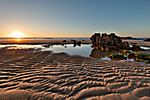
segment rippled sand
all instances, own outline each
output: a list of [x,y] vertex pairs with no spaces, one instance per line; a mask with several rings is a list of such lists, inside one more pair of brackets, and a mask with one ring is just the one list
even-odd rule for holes
[[133,62],[113,61],[109,62],[105,62],[92,58],[86,58],[78,56],[70,56],[64,53],[55,54],[51,52],[36,52],[32,50],[12,50],[6,49],[0,51],[0,100],[66,100],[64,99],[73,100],[80,100],[84,99],[93,100],[150,100],[150,65],[144,65],[137,63]]

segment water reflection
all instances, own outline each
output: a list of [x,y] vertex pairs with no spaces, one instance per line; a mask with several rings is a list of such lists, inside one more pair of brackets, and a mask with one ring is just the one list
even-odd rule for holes
[[17,37],[16,41],[19,42],[22,40],[18,38]]
[[111,55],[109,54],[113,54],[117,53],[117,51],[115,52],[116,51],[110,52],[106,52],[102,51],[99,49],[92,49],[90,56],[90,57],[99,58],[105,57]]
[[58,53],[63,52],[68,53],[70,55],[78,55],[82,56],[89,57],[89,55],[90,55],[92,50],[91,45],[92,44],[83,44],[80,46],[81,45],[67,44],[63,46],[61,45],[55,45],[51,46],[48,48],[43,48],[42,51],[53,51],[54,53]]

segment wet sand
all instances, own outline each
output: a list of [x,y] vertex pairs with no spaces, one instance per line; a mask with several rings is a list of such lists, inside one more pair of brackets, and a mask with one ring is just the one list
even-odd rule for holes
[[64,99],[73,100],[81,100],[85,99],[92,100],[150,100],[150,65],[146,64],[141,64],[136,62],[116,61],[105,62],[94,58],[88,58],[77,56],[70,56],[65,53],[58,53],[35,51],[32,49],[28,49],[24,50],[22,49],[18,50],[14,49],[11,50],[6,48],[0,50],[0,100],[66,100]]

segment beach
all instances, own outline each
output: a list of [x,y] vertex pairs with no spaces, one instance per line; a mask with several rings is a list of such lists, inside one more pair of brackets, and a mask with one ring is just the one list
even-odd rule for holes
[[71,56],[65,53],[54,53],[50,51],[43,51],[31,49],[10,49],[6,47],[6,48],[1,49],[0,56],[0,100],[35,100],[39,99],[46,100],[66,100],[64,99],[73,100],[81,100],[85,99],[92,100],[150,100],[150,65],[148,64],[138,62],[118,61],[102,61],[98,59],[94,58],[78,56]]
[[0,13],[1,11],[0,20],[0,100],[150,100],[150,17],[150,0],[0,0]]

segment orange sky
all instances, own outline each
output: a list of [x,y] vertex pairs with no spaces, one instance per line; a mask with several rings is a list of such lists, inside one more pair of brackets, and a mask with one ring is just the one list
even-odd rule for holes
[[[66,34],[68,33],[28,33],[21,31],[18,32],[22,32],[25,38],[26,37],[91,37],[91,35],[95,32],[87,33],[89,34],[85,33],[79,33],[81,34],[77,33],[68,34],[70,33]],[[141,34],[139,33],[140,34],[136,33],[138,34],[126,33],[116,33],[116,35],[123,36],[128,36],[137,37],[141,37]],[[12,32],[2,33],[0,33],[0,37],[11,37],[11,33],[14,32],[13,30]],[[143,32],[143,37],[145,35],[145,36],[148,35],[148,37],[144,37],[146,38],[150,37],[150,33],[149,35],[147,34],[144,34]]]
[[[25,38],[26,37],[89,37],[93,34],[88,34],[84,33],[86,34],[82,33],[80,34],[74,34],[76,33],[69,35],[71,34],[59,33],[43,33],[45,34],[41,33],[26,33],[22,31],[18,31],[21,32],[22,32]],[[14,31],[7,33],[0,33],[0,37],[11,37],[11,35]]]

